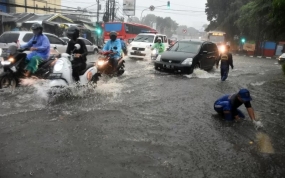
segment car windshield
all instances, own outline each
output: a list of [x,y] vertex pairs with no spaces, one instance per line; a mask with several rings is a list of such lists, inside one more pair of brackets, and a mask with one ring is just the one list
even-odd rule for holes
[[183,41],[181,41],[176,43],[172,46],[174,47],[171,47],[169,51],[185,52],[188,53],[196,53],[194,54],[198,53],[199,50],[201,46],[201,43],[197,42],[193,42],[189,41],[190,42]]
[[225,41],[225,37],[223,36],[211,36],[210,35],[209,40],[215,43],[223,43]]
[[154,36],[152,35],[139,35],[135,37],[134,41],[137,42],[142,42],[153,43],[154,39]]

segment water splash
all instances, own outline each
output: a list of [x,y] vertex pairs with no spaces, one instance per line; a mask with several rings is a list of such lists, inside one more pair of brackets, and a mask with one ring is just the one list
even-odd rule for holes
[[210,73],[204,70],[199,69],[195,69],[193,73],[189,75],[185,75],[186,77],[191,78],[219,78],[219,74],[216,70],[214,73]]
[[260,82],[251,83],[252,86],[260,86],[264,84],[266,82],[264,81]]

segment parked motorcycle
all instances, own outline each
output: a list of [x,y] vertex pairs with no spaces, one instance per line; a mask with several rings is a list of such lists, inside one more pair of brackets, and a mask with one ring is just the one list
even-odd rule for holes
[[[78,50],[82,47],[78,44],[75,44],[75,48],[70,55],[66,53],[61,54],[61,56],[56,62],[53,68],[53,72],[49,77],[51,81],[50,82],[49,86],[52,88],[60,88],[65,87],[71,85],[75,83],[75,81],[72,75],[72,65],[71,61],[75,60],[74,59],[74,50]],[[90,83],[97,83],[100,74],[98,74],[97,69],[94,65],[94,63],[90,64],[87,64],[86,68],[85,69],[81,71],[79,78],[80,78],[80,82],[79,80],[81,86],[86,85]]]
[[[7,55],[1,60],[1,64],[3,67],[3,73],[0,74],[0,89],[19,86],[20,80],[20,79],[25,78],[24,74],[26,65],[26,60],[27,54],[23,52],[29,49],[18,49],[16,45],[10,45],[7,51]],[[47,60],[42,62],[38,67],[38,70],[32,75],[40,79],[47,79],[52,71],[52,67],[51,65],[54,60],[55,60],[56,56],[57,55],[53,55]],[[2,48],[0,51],[0,57],[2,54]]]
[[97,63],[96,61],[96,66],[98,70],[98,73],[103,74],[105,74],[111,76],[118,76],[122,75],[125,71],[125,64],[124,66],[125,61],[121,58],[119,59],[118,64],[115,70],[112,65],[111,65],[109,61],[110,57],[110,55],[114,52],[112,51],[108,51],[106,52],[100,52],[99,55]]

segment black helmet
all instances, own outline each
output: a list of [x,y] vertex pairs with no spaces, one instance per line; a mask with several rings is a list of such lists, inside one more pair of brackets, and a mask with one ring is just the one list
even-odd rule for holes
[[43,29],[42,25],[38,23],[34,23],[31,27],[32,30],[38,30],[39,28],[41,34],[43,30]]
[[66,33],[68,38],[75,40],[79,37],[79,33],[80,33],[79,29],[75,26],[72,26],[68,28]]
[[117,38],[117,32],[115,31],[111,31],[109,35],[110,36],[116,36]]

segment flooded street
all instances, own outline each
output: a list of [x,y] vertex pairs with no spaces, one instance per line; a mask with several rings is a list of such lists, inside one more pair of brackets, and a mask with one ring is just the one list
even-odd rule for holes
[[[95,89],[89,89],[73,90],[70,97],[49,103],[44,80],[29,86],[17,88],[13,93],[5,91],[0,92],[0,178],[26,177],[49,178],[55,177],[66,178],[100,177],[105,178],[115,177],[126,178],[144,177],[149,178],[178,178],[183,177],[208,178],[234,178],[249,177],[254,178],[285,177],[285,117],[285,78],[282,73],[281,68],[274,59],[263,59],[234,56],[234,70],[230,70],[229,79],[225,82],[220,82],[220,70],[213,70],[209,72],[197,70],[191,75],[175,75],[156,72],[151,62],[126,59],[126,73],[118,78],[103,78]],[[219,118],[212,107],[215,100],[224,94],[236,93],[242,87],[249,88],[253,99],[252,104],[257,116],[265,126],[257,131],[251,122],[244,106],[239,107],[246,113],[246,120],[240,123],[228,123]]]

